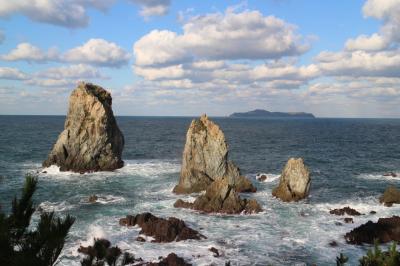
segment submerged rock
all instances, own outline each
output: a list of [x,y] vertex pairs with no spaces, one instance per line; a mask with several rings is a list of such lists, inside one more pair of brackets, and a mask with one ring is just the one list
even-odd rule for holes
[[387,206],[389,207],[392,206],[394,204],[399,204],[400,202],[400,190],[399,190],[394,186],[388,186],[383,195],[379,198],[380,203],[384,203],[386,207]]
[[206,237],[202,235],[197,231],[187,227],[184,221],[178,219],[174,217],[170,217],[167,219],[159,218],[155,216],[150,213],[143,213],[135,216],[129,215],[125,218],[121,218],[119,222],[120,225],[129,226],[133,226],[137,225],[143,229],[138,233],[153,237],[155,239],[151,242],[165,242],[180,241],[190,239],[194,239],[199,240]]
[[198,192],[205,190],[214,180],[224,177],[228,179],[230,184],[239,192],[255,192],[256,188],[252,184],[246,177],[242,176],[238,167],[232,162],[228,161],[228,146],[226,142],[224,134],[217,124],[208,119],[207,115],[203,115],[198,119],[193,120],[187,132],[185,145],[183,153],[179,184],[174,188],[173,192],[179,194],[184,194]]
[[162,259],[158,262],[153,263],[146,263],[143,265],[150,266],[191,266],[192,264],[187,263],[184,259],[178,256],[174,253],[170,253],[166,258],[160,258]]
[[345,235],[346,241],[351,244],[355,244],[359,245],[365,243],[369,244],[373,244],[375,239],[380,243],[386,243],[392,241],[400,242],[400,217],[394,216],[390,218],[381,218],[375,223],[370,221],[354,229]]
[[287,163],[281,174],[279,185],[273,190],[272,195],[286,202],[294,201],[298,201],[308,196],[311,181],[310,177],[310,173],[307,167],[305,166],[302,158],[294,159],[296,158],[291,158]]
[[362,214],[357,211],[358,210],[353,209],[348,206],[343,208],[338,209],[334,209],[329,212],[331,214],[342,216],[346,214],[349,215],[354,216],[358,216]]
[[193,203],[186,202],[180,199],[175,202],[174,207],[181,208],[188,208],[208,213],[216,213],[237,214],[242,212],[249,213],[256,213],[262,211],[261,207],[256,200],[252,199],[241,199],[238,193],[234,188],[229,182],[227,178],[221,178],[223,179],[218,179],[208,186],[204,195],[200,195]]
[[59,166],[61,171],[72,171],[81,173],[95,171],[109,171],[123,167],[123,162],[121,156],[124,144],[124,137],[117,125],[112,109],[112,99],[110,93],[98,86],[88,83],[80,83],[76,89],[71,94],[69,101],[69,108],[63,132],[59,135],[58,139],[48,157],[43,163],[44,168],[53,165]]

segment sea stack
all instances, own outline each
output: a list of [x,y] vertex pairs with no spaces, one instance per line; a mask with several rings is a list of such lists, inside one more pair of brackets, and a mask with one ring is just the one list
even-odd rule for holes
[[294,201],[298,201],[308,196],[311,181],[310,177],[310,173],[307,167],[305,166],[302,158],[294,159],[296,158],[292,158],[288,160],[288,161],[282,172],[280,179],[279,185],[273,190],[272,195],[286,202]]
[[96,171],[109,171],[123,167],[123,162],[121,158],[124,142],[124,137],[117,124],[112,109],[112,99],[109,92],[97,85],[82,82],[78,86],[70,95],[68,112],[64,127],[64,131],[59,135],[58,139],[48,157],[43,163],[44,168],[53,165],[59,166],[61,171],[72,171],[82,173]]
[[186,194],[198,192],[206,190],[209,185],[216,179],[226,177],[230,185],[234,187],[239,192],[255,192],[256,188],[252,184],[246,177],[241,176],[239,168],[233,163],[228,160],[228,146],[226,142],[224,134],[217,124],[208,119],[207,115],[203,115],[198,119],[194,119],[191,123],[186,136],[186,142],[183,153],[182,164],[179,183],[173,190],[174,193],[181,194]]

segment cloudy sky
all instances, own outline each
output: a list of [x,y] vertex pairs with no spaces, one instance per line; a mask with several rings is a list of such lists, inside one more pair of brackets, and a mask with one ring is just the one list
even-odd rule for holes
[[259,108],[275,111],[307,111],[321,117],[400,117],[400,0],[261,0],[235,1],[133,0],[0,0],[0,114],[66,114],[70,91],[82,80],[98,84],[112,91],[114,112],[118,115],[198,115],[202,113],[224,116],[236,111],[246,111]]

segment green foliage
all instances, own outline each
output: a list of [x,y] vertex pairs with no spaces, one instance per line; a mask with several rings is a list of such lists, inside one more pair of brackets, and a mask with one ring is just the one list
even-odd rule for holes
[[72,216],[67,215],[65,219],[56,218],[53,212],[49,213],[43,213],[40,217],[36,230],[32,232],[28,229],[34,209],[32,198],[37,186],[37,178],[27,175],[21,198],[15,197],[12,203],[11,213],[7,216],[6,214],[0,212],[0,265],[4,265],[17,266],[21,265],[46,266],[53,265],[56,261],[63,247],[69,231],[75,220]]
[[337,266],[341,266],[346,265],[344,264],[348,261],[348,257],[341,253],[340,252],[340,256],[338,257],[336,257],[336,264]]
[[360,260],[360,266],[396,266],[400,265],[400,255],[399,253],[396,249],[396,245],[395,241],[388,249],[388,251],[384,252],[380,249],[377,242],[375,242],[375,247],[367,252],[366,256],[362,257]]
[[118,261],[120,263],[117,265],[126,265],[134,263],[136,261],[134,256],[127,252],[124,253],[121,259],[119,259],[122,254],[122,252],[118,246],[112,247],[110,242],[105,239],[96,239],[95,237],[93,246],[85,247],[81,247],[78,251],[87,255],[81,262],[81,266],[105,266],[103,265],[116,266]]

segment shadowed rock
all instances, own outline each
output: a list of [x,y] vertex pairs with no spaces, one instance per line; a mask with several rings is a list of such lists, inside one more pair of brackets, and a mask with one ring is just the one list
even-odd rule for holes
[[108,171],[123,167],[123,162],[121,156],[124,144],[124,137],[118,127],[112,111],[112,99],[110,93],[98,86],[88,83],[80,83],[76,89],[71,94],[69,101],[69,108],[64,127],[64,131],[59,135],[58,139],[48,157],[43,163],[44,168],[53,165],[59,166],[61,171],[87,172],[96,171]]
[[349,215],[354,216],[358,216],[362,214],[357,211],[358,210],[353,209],[348,206],[343,208],[338,209],[334,209],[329,212],[331,214],[342,216],[346,214]]
[[400,202],[400,191],[394,186],[389,186],[385,191],[383,195],[379,198],[380,203],[384,203],[386,207],[387,206],[389,207],[392,206],[394,204],[399,204]]
[[308,196],[311,181],[310,177],[310,173],[307,167],[305,166],[302,158],[294,159],[296,158],[291,158],[287,163],[281,174],[279,185],[273,190],[272,195],[286,202],[294,201],[298,201]]
[[394,216],[390,218],[380,218],[377,223],[370,221],[354,229],[345,235],[346,241],[351,244],[355,244],[359,245],[365,243],[370,244],[374,244],[375,239],[380,243],[386,243],[392,241],[400,242],[400,217]]
[[238,192],[255,192],[256,188],[252,184],[246,177],[242,176],[238,167],[232,162],[228,161],[228,146],[226,142],[225,137],[221,129],[205,115],[197,119],[193,120],[187,132],[185,145],[183,153],[179,184],[174,188],[173,192],[179,194],[184,194],[198,192],[205,190],[215,179],[225,177],[229,180],[229,184],[233,186]]
[[252,199],[241,199],[239,195],[234,188],[229,183],[226,177],[221,179],[218,179],[208,186],[205,194],[200,196],[192,203],[186,202],[180,199],[175,202],[174,207],[179,208],[188,208],[208,213],[216,213],[237,214],[242,212],[249,213],[256,213],[262,211],[261,207],[256,200]]
[[190,239],[194,239],[199,240],[206,237],[202,235],[197,231],[187,227],[184,221],[178,219],[173,217],[167,219],[159,218],[155,216],[150,213],[143,213],[135,216],[129,215],[125,218],[121,218],[119,222],[120,225],[129,226],[133,226],[137,225],[143,229],[139,233],[155,238],[152,242],[165,242],[180,241]]
[[193,264],[186,263],[184,259],[178,256],[174,253],[170,253],[166,258],[162,258],[159,262],[153,263],[147,263],[143,265],[150,266],[190,266]]

